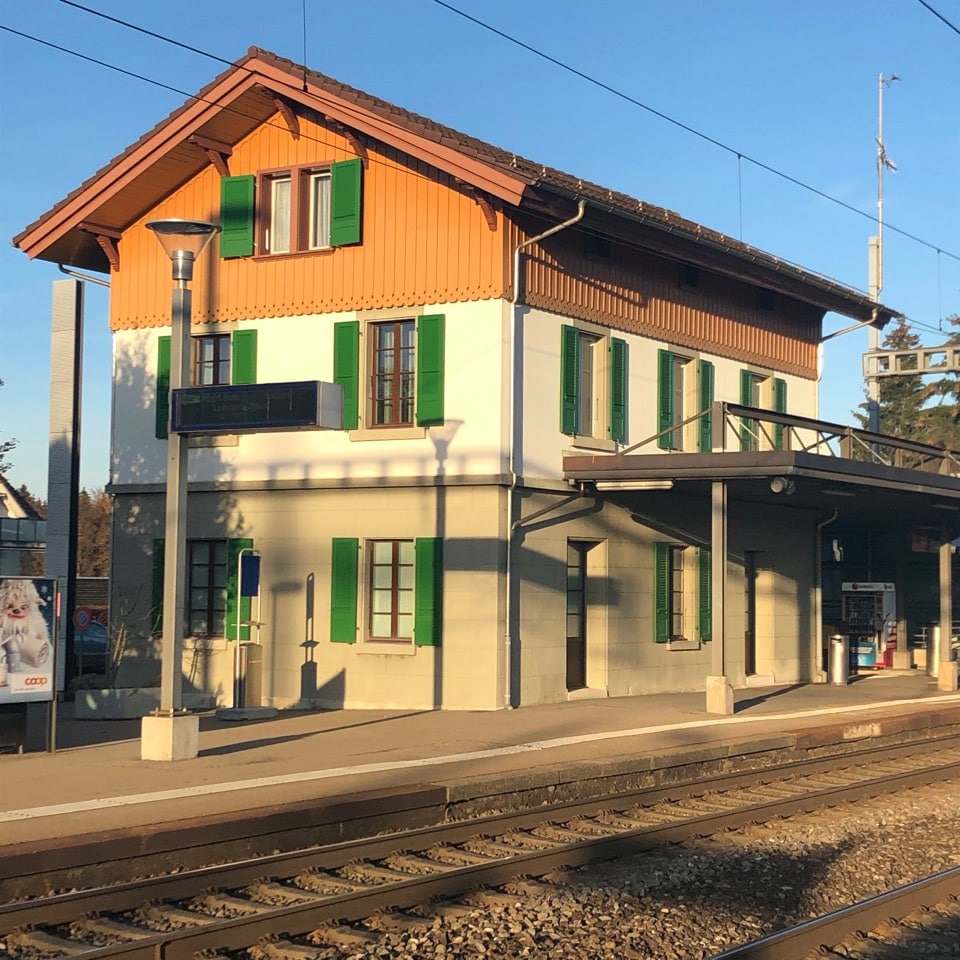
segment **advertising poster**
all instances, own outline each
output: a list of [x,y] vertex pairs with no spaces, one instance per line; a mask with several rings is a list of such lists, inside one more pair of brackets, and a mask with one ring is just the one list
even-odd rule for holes
[[0,581],[0,704],[52,700],[54,696],[54,625],[56,613],[57,580],[50,578],[2,577]]

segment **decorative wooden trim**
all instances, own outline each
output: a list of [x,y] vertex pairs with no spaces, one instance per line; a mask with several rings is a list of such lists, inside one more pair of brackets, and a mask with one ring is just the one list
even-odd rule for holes
[[299,118],[290,101],[264,85],[258,85],[259,90],[270,99],[286,124],[293,139],[297,140],[301,137]]
[[488,196],[471,185],[466,183],[458,178],[455,178],[455,181],[463,192],[477,203],[483,214],[488,227],[492,232],[496,230],[496,214],[492,202]]
[[328,116],[320,112],[319,115],[328,127],[342,136],[349,141],[355,152],[361,160],[364,169],[367,169],[369,165],[369,160],[367,151],[360,139],[357,131],[343,123]]
[[122,237],[122,233],[115,229],[88,222],[83,222],[78,226],[81,230],[94,236],[98,244],[106,256],[112,270],[116,272],[120,270],[120,261],[117,241]]
[[187,142],[196,145],[204,151],[210,161],[216,169],[220,176],[225,177],[230,175],[227,159],[232,156],[232,146],[226,143],[198,135],[193,135],[187,138]]

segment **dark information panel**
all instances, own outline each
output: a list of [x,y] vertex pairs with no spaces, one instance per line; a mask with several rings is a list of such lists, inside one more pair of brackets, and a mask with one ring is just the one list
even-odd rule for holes
[[186,388],[172,391],[171,430],[180,433],[236,433],[315,428],[320,425],[320,384],[318,381]]

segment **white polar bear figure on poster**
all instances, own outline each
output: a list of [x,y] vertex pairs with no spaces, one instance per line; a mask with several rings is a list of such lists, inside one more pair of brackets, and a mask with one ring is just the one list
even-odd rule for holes
[[38,668],[44,665],[50,657],[49,631],[41,610],[45,602],[39,595],[33,582],[29,580],[7,579],[0,582],[0,646],[6,654],[6,664],[9,672],[16,672],[25,668]]

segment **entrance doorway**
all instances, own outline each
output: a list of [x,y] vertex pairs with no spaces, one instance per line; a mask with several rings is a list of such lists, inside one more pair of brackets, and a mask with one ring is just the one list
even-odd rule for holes
[[591,545],[589,542],[568,540],[567,560],[566,633],[566,689],[570,691],[584,688],[586,684],[587,625],[586,593],[587,585],[587,553]]

